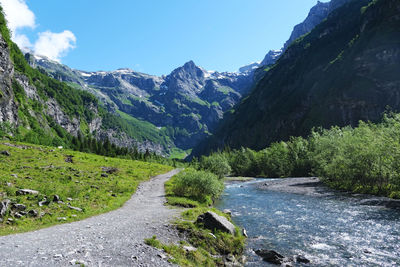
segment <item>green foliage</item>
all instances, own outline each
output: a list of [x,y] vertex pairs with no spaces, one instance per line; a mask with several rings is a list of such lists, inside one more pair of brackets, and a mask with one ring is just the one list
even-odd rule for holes
[[[209,157],[214,158],[218,156],[227,158],[234,175],[239,176],[278,177],[319,176],[329,185],[335,188],[357,192],[388,196],[394,198],[399,198],[400,182],[400,114],[389,113],[384,115],[382,122],[378,124],[368,123],[360,121],[358,127],[333,127],[329,129],[314,129],[307,139],[300,137],[292,138],[287,142],[273,143],[268,147],[258,152],[248,149],[244,149],[215,153]],[[202,158],[203,162],[207,162],[207,158]]]
[[[0,155],[0,200],[7,198],[14,202],[23,204],[27,206],[27,211],[33,209],[38,211],[41,216],[35,218],[25,217],[16,220],[16,224],[6,224],[9,214],[0,225],[0,235],[13,234],[19,232],[30,231],[63,222],[56,218],[65,217],[67,222],[79,220],[118,208],[131,197],[140,182],[144,181],[155,175],[169,171],[171,167],[151,163],[100,156],[51,147],[38,146],[19,143],[0,143],[0,151],[8,151],[12,156]],[[53,202],[41,207],[37,203],[45,198],[52,200],[54,195],[58,195],[65,203],[69,202],[72,206],[82,208],[82,212],[69,209],[67,205]],[[38,196],[17,196],[16,191],[22,188],[40,191]],[[106,173],[102,167],[116,168],[116,172]],[[67,162],[66,158],[71,158],[73,162]]]
[[174,176],[172,188],[173,193],[177,196],[181,197],[185,197],[200,202],[205,203],[216,200],[221,194],[224,188],[223,183],[217,176],[211,173],[203,171],[197,171],[193,169],[187,169]]
[[222,180],[225,176],[230,174],[231,170],[231,168],[226,157],[223,154],[219,153],[214,153],[207,157],[202,157],[200,163],[200,169],[213,173],[219,177]]

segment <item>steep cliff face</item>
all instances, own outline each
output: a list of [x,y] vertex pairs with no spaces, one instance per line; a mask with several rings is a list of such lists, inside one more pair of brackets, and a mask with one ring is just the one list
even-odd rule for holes
[[198,149],[197,153],[226,145],[234,147],[245,146],[260,150],[271,142],[286,139],[290,136],[307,135],[312,127],[338,125],[356,125],[359,120],[377,121],[388,106],[395,111],[400,111],[400,2],[395,0],[376,0],[366,8],[371,1],[357,0],[344,5],[331,13],[328,18],[307,35],[291,45],[272,69],[268,70],[249,97],[241,103],[216,133],[211,146],[204,146]]
[[50,64],[59,68],[53,74],[63,80],[68,78],[70,82],[83,82],[77,72],[66,73],[62,65],[38,58],[24,57],[20,50],[11,40],[3,14],[0,11],[0,135],[19,140],[57,145],[68,144],[73,136],[83,135],[101,140],[107,139],[121,147],[137,147],[142,151],[149,150],[164,154],[167,141],[162,145],[143,138],[135,138],[134,130],[121,119],[106,112],[100,107],[96,98],[88,93],[74,89],[45,75],[38,70],[32,69],[28,64],[26,60],[32,64],[40,61],[44,64]]
[[312,30],[319,24],[333,11],[351,0],[332,0],[329,2],[319,2],[313,7],[311,9],[308,15],[304,21],[295,26],[289,38],[285,43],[282,49],[278,50],[273,50],[269,51],[259,66],[267,66],[275,64],[281,55],[295,40],[304,35],[308,33]]
[[14,74],[14,70],[13,65],[10,59],[8,50],[8,46],[5,40],[0,36],[0,122],[7,122],[15,126],[18,122],[17,110],[17,106],[14,100],[14,95],[12,87],[12,79]]

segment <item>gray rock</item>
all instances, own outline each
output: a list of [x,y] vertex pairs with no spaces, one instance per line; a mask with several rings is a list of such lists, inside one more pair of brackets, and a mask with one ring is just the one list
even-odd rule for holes
[[21,213],[17,212],[14,214],[15,219],[16,218],[22,218],[23,216]]
[[28,212],[28,216],[31,217],[37,217],[38,216],[38,212],[35,210],[29,210]]
[[187,252],[192,252],[197,251],[197,248],[196,248],[192,246],[189,245],[181,247]]
[[69,208],[73,210],[75,210],[81,212],[83,211],[81,208],[75,207],[68,205],[68,209]]
[[10,206],[11,201],[9,199],[5,199],[0,202],[0,218],[4,217],[4,216],[6,213]]
[[52,202],[46,198],[45,197],[42,201],[38,202],[38,205],[41,207],[45,205],[48,205]]
[[232,212],[232,211],[228,209],[224,209],[223,212],[224,213],[231,216]]
[[302,263],[310,263],[310,260],[305,257],[301,255],[298,255],[294,257],[295,262]]
[[53,202],[57,202],[57,203],[62,200],[60,198],[58,195],[54,195],[53,198]]
[[284,261],[284,256],[283,256],[275,251],[271,250],[260,249],[255,251],[255,252],[258,256],[262,257],[264,261],[275,264],[282,264]]
[[26,210],[26,206],[22,204],[12,204],[11,209],[17,211],[22,211]]
[[242,235],[247,238],[248,236],[247,232],[245,228],[242,228]]
[[38,191],[30,189],[19,189],[16,193],[16,195],[38,195],[39,193]]
[[200,223],[204,225],[205,228],[212,230],[218,230],[229,233],[233,235],[235,234],[235,226],[224,217],[217,214],[211,211],[208,211],[198,217],[196,223]]

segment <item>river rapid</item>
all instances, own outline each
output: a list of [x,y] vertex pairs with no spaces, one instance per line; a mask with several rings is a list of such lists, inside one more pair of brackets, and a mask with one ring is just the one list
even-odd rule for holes
[[308,195],[275,191],[260,188],[260,184],[272,181],[276,183],[277,179],[259,179],[247,182],[228,182],[223,196],[217,205],[218,209],[231,209],[234,222],[245,228],[249,236],[245,253],[248,259],[246,266],[273,266],[265,262],[252,251],[256,249],[265,249],[274,250],[285,256],[303,255],[312,262],[303,266],[400,266],[400,210],[376,206],[361,205],[359,200],[368,196],[354,196],[332,191],[328,194],[322,195]]

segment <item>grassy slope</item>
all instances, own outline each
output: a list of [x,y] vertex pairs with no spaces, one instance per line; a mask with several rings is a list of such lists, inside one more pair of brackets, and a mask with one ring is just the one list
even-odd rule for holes
[[[172,167],[151,163],[113,158],[47,147],[28,145],[27,149],[16,148],[0,143],[0,151],[7,150],[12,156],[0,155],[0,200],[7,198],[14,202],[23,204],[27,206],[27,211],[33,209],[46,214],[42,217],[16,219],[14,224],[5,223],[11,217],[9,213],[0,224],[0,235],[22,232],[42,228],[62,222],[69,222],[78,220],[115,209],[119,207],[130,198],[135,191],[139,183],[148,179],[152,176],[169,171]],[[64,202],[83,209],[82,213],[69,209],[66,204],[51,203],[42,207],[38,207],[38,202],[46,196],[51,200],[56,193]],[[16,196],[17,189],[32,189],[40,192],[39,196]],[[118,171],[105,177],[100,177],[104,173],[101,167],[116,167]],[[66,155],[72,155],[73,163],[65,162]],[[67,220],[58,220],[63,216]],[[72,202],[66,199],[73,198]]]

